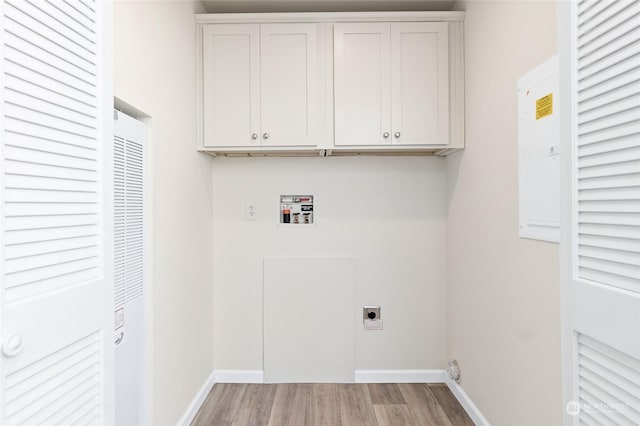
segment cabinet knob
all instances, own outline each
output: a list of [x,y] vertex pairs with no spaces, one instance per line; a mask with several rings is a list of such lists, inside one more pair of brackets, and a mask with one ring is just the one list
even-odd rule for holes
[[394,138],[400,138],[401,134],[400,132],[395,132],[394,136],[396,137]]
[[269,134],[265,132],[263,135],[263,139],[269,139],[270,135]]
[[11,357],[15,356],[21,352],[24,346],[22,338],[20,334],[14,334],[7,338],[2,346],[2,351],[6,357]]
[[252,133],[251,135],[251,139],[254,140],[256,140],[258,137],[257,133]]
[[383,134],[383,138],[385,139],[389,138],[390,135],[389,132],[384,132]]

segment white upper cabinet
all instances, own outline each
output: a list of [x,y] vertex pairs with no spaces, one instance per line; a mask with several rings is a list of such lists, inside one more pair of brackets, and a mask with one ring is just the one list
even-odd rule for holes
[[335,146],[345,145],[360,146],[386,144],[391,144],[391,77],[390,28],[389,23],[364,23],[352,24],[334,24],[335,132]]
[[335,146],[422,145],[439,145],[446,146],[449,142],[448,24],[444,22],[402,23],[355,23],[335,24],[334,30],[335,125]]
[[267,24],[260,27],[261,37],[261,137],[263,146],[314,146],[318,144],[319,134],[319,108],[317,36],[317,24]]
[[231,25],[207,25],[203,29],[203,103],[204,141],[206,146],[244,147],[244,146],[259,145],[258,135],[260,128],[260,25],[229,24]]
[[203,59],[202,68],[204,147],[218,148],[316,146],[320,137],[319,74],[318,24],[283,23],[279,24],[226,24],[204,25],[202,36]]
[[448,27],[447,23],[437,22],[425,23],[399,23],[391,24],[391,100],[393,144],[406,145],[447,145],[449,141]]
[[434,155],[446,155],[464,147],[464,95],[463,12],[355,12],[351,13],[201,14],[196,16],[199,48],[198,81],[199,88],[198,123],[199,149],[215,155],[275,154],[312,155],[344,155],[374,153],[400,153]]

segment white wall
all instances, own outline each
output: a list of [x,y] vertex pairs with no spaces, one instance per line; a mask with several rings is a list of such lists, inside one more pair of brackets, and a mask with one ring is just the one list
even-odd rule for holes
[[456,8],[467,12],[465,24],[466,78],[466,150],[447,159],[448,185],[448,353],[460,362],[463,387],[493,426],[559,425],[562,421],[560,358],[560,319],[558,245],[518,238],[517,147],[517,78],[556,53],[556,3],[548,1],[469,1],[457,3]]
[[117,1],[114,9],[115,96],[152,116],[151,155],[153,198],[153,277],[152,281],[153,339],[153,363],[152,386],[153,416],[150,425],[174,425],[212,370],[212,325],[211,212],[211,159],[196,152],[196,62],[194,14],[202,11],[200,2],[178,1]]
[[[262,260],[264,256],[281,255],[322,256],[354,256],[356,264],[356,304],[353,308],[354,319],[362,315],[362,305],[382,305],[383,331],[363,331],[361,321],[356,331],[356,369],[423,369],[444,367],[446,346],[445,325],[445,159],[419,157],[348,157],[344,158],[219,158],[214,160],[213,174],[214,268],[214,355],[216,370],[262,370],[263,348],[262,297]],[[279,198],[280,194],[312,194],[316,196],[316,227],[309,229],[279,227]],[[256,203],[260,221],[244,221],[245,202]]]

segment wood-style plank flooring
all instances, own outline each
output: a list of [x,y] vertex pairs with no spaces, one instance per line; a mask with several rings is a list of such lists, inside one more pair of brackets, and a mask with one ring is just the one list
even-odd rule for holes
[[442,384],[240,384],[216,384],[193,421],[193,425],[272,426],[423,426],[474,426],[472,421],[446,386]]

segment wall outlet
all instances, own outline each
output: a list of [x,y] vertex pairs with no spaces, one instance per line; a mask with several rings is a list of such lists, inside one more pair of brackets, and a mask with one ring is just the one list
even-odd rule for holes
[[381,320],[381,316],[380,307],[378,306],[364,306],[363,309],[363,320]]
[[380,307],[378,306],[363,306],[363,324],[365,330],[382,330],[382,323]]
[[258,220],[257,204],[253,203],[247,203],[245,206],[245,220],[250,221],[254,221]]

